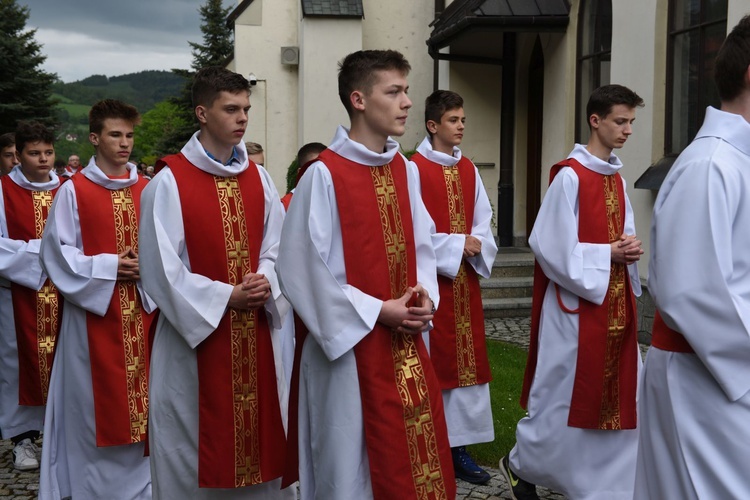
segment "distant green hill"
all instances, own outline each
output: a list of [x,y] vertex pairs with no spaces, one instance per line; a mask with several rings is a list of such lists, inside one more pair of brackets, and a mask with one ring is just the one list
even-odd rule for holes
[[60,120],[64,125],[86,123],[82,118],[82,110],[84,117],[90,106],[101,99],[110,98],[118,99],[134,105],[142,115],[153,108],[157,103],[169,98],[178,96],[184,85],[185,79],[169,71],[160,71],[150,70],[118,76],[108,77],[104,75],[93,75],[82,80],[70,83],[57,82],[53,86],[53,92],[60,101]]
[[[185,82],[184,78],[168,71],[144,71],[119,76],[109,77],[102,75],[93,75],[82,80],[70,83],[56,82],[53,86],[53,97],[59,101],[57,106],[60,125],[56,132],[56,150],[58,159],[66,160],[70,154],[78,154],[84,163],[88,161],[88,157],[94,152],[89,142],[88,113],[91,106],[101,99],[112,98],[121,100],[136,107],[142,115],[154,108],[157,103],[180,95]],[[142,155],[152,152],[139,150],[137,141],[132,160],[139,160]]]

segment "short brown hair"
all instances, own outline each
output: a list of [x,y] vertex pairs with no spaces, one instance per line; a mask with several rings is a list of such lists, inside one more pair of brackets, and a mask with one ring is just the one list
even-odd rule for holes
[[[433,121],[439,124],[443,115],[448,111],[463,108],[464,100],[458,93],[447,90],[436,90],[425,99],[425,124],[429,121]],[[430,134],[428,129],[428,134]]]
[[745,88],[745,82],[744,77],[750,65],[750,15],[745,15],[731,31],[720,48],[715,60],[715,67],[714,78],[721,101],[731,101],[740,95]]
[[247,151],[248,155],[263,153],[264,151],[263,147],[259,143],[248,141],[245,144]]
[[244,76],[219,66],[212,66],[204,68],[197,72],[194,78],[192,88],[192,103],[194,108],[200,105],[210,107],[216,99],[221,91],[226,91],[234,94],[245,91],[250,95],[250,83]]
[[17,152],[20,154],[27,143],[31,143],[42,142],[50,144],[54,144],[55,136],[53,132],[40,122],[20,122],[17,127],[15,134],[15,144]]
[[89,132],[98,134],[102,132],[105,120],[110,119],[122,119],[134,125],[140,124],[140,115],[135,107],[118,100],[112,99],[104,99],[93,105],[89,112]]
[[392,50],[361,50],[348,55],[339,64],[338,86],[339,96],[350,117],[352,116],[353,110],[351,106],[350,97],[353,92],[359,90],[368,95],[376,81],[376,71],[396,70],[407,76],[411,68],[410,64],[400,52]]
[[591,95],[587,104],[586,111],[587,120],[594,114],[602,118],[606,117],[612,110],[615,105],[623,104],[631,108],[644,107],[644,100],[633,91],[624,86],[616,84],[611,84],[602,86],[594,90]]
[[13,132],[8,132],[10,133],[5,133],[1,135],[0,136],[0,150],[15,145],[15,138]]

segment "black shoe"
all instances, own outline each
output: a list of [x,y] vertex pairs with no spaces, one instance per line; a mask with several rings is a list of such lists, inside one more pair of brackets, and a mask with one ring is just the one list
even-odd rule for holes
[[514,500],[539,500],[536,490],[536,486],[522,479],[513,473],[509,466],[508,454],[500,460],[500,470],[510,489],[511,497]]
[[456,477],[473,484],[486,484],[491,478],[490,474],[476,464],[471,457],[466,451],[465,446],[451,448],[454,468]]

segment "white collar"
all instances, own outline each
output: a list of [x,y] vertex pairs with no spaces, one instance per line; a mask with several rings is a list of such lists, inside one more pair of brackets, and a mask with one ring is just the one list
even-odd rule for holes
[[368,149],[362,144],[355,141],[349,138],[349,129],[340,125],[329,147],[334,152],[347,159],[365,166],[382,166],[391,162],[398,152],[400,147],[396,141],[389,137],[387,139],[384,153],[376,153]]
[[221,177],[230,177],[235,176],[247,169],[249,164],[246,147],[242,140],[235,146],[238,156],[239,162],[232,162],[228,165],[223,165],[219,162],[210,158],[206,153],[205,149],[199,140],[200,131],[197,131],[185,145],[180,152],[187,158],[189,162],[204,172]]
[[22,170],[20,165],[15,165],[8,175],[16,184],[25,189],[33,191],[49,191],[59,186],[60,182],[59,178],[53,170],[50,170],[50,181],[39,183],[33,183],[26,178]]
[[129,174],[128,178],[113,179],[109,177],[100,169],[96,163],[96,156],[92,156],[88,164],[84,169],[80,170],[80,173],[93,182],[109,190],[117,190],[132,186],[138,182],[139,178],[136,166],[131,163],[125,164]]
[[449,155],[433,149],[432,143],[428,135],[421,143],[416,150],[428,160],[443,166],[454,166],[461,160],[462,154],[460,149],[456,146],[453,147],[453,154]]
[[569,158],[574,158],[585,167],[595,172],[605,175],[611,175],[619,171],[623,166],[623,165],[619,158],[613,153],[610,154],[609,161],[605,161],[595,156],[588,151],[584,145],[576,144],[572,152],[570,153]]

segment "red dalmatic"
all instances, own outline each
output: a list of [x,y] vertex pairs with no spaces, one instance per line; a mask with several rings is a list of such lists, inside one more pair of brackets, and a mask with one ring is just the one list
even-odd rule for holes
[[[135,281],[117,280],[108,310],[103,317],[87,311],[86,319],[94,398],[97,446],[112,446],[130,444],[145,441],[148,416],[148,333],[154,314],[145,313]],[[76,175],[71,178],[75,189],[84,254],[91,256],[104,253],[119,254],[131,248],[138,253],[138,226],[141,193],[148,181],[141,179],[130,187],[114,190],[100,186],[83,175]]]
[[[433,321],[434,327],[430,332],[430,355],[443,390],[488,383],[492,378],[487,356],[482,298],[478,276],[475,269],[463,258],[455,279],[438,275],[440,306]],[[470,235],[474,218],[476,174],[473,164],[463,156],[455,166],[443,166],[429,160],[418,152],[410,158],[419,168],[424,203],[434,222],[438,233]]]
[[[50,280],[46,279],[40,290],[34,290],[15,283],[11,283],[11,289],[19,362],[19,405],[40,406],[46,404],[55,345],[61,321],[58,292]],[[9,239],[28,241],[41,238],[56,189],[49,191],[33,191],[20,186],[6,175],[2,180],[2,185]]]
[[[566,313],[579,315],[579,334],[577,364],[568,425],[572,427],[609,430],[632,429],[636,428],[636,396],[638,356],[636,306],[626,265],[612,263],[608,291],[601,306],[579,298],[579,308],[573,311],[564,307],[558,296],[561,309]],[[586,168],[574,159],[570,158],[553,166],[550,175],[550,184],[562,167],[572,167],[579,179],[579,205],[578,238],[580,242],[606,244],[619,240],[624,230],[625,210],[625,194],[620,174],[602,175]],[[521,400],[521,404],[525,409],[536,367],[541,307],[549,282],[537,262],[535,269],[530,346]]]
[[[439,384],[420,335],[399,334],[379,323],[354,348],[363,408],[365,436],[374,497],[378,500],[405,499],[455,499],[456,487]],[[399,154],[391,164],[378,167],[364,167],[327,150],[319,156],[331,173],[340,215],[347,283],[381,300],[400,298],[410,285],[417,284],[416,254],[405,163]]]
[[[229,309],[214,332],[197,347],[199,387],[199,486],[213,488],[236,488],[271,481],[283,474],[286,441],[280,412],[270,331],[264,308],[252,310]],[[161,162],[168,164],[176,180],[180,196],[185,236],[192,272],[232,285],[240,284],[247,273],[257,272],[265,226],[265,202],[263,184],[255,164],[251,163],[245,171],[234,177],[220,177],[209,174],[192,165],[181,153],[164,158]]]

